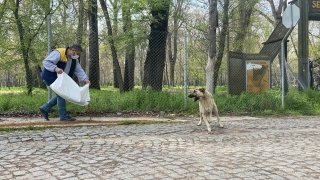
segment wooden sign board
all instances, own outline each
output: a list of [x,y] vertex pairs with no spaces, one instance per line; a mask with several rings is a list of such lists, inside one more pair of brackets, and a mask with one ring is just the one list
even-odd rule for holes
[[265,91],[270,88],[270,61],[262,61],[256,60],[258,61],[246,61],[246,76],[247,92],[252,93],[261,93]]

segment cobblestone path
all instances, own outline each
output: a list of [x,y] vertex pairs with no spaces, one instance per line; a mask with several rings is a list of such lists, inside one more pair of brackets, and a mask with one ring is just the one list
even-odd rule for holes
[[190,180],[225,179],[231,180],[254,179],[320,179],[320,117],[261,117],[255,119],[227,120],[227,117],[223,122],[226,128],[220,129],[216,122],[212,123],[213,134],[207,134],[205,125],[196,126],[197,121],[191,121],[180,123],[172,123],[141,125],[105,125],[66,127],[32,131],[24,131],[0,132],[0,179],[61,179],[76,180],[80,179],[135,180],[153,180],[157,179],[173,180],[177,179]]

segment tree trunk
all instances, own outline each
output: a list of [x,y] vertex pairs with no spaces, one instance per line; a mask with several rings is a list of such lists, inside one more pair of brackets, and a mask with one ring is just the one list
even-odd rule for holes
[[150,26],[151,30],[149,37],[149,50],[148,50],[144,68],[145,74],[144,73],[143,87],[150,85],[153,90],[157,91],[161,91],[162,89],[163,73],[165,64],[166,54],[166,39],[168,28],[169,9],[170,5],[170,0],[165,0],[161,7],[157,6],[158,7],[152,6],[151,13],[154,19]]
[[6,73],[6,75],[5,86],[9,87],[9,90],[11,86],[12,88],[11,78],[9,77],[12,77],[11,72],[10,70],[6,70],[7,75]]
[[[77,42],[75,43],[82,45],[84,47],[82,43],[82,39],[85,31],[84,26],[84,9],[84,5],[83,0],[79,0],[79,4],[78,19],[79,23],[78,24],[76,36]],[[84,48],[84,52],[81,53],[81,58],[79,58],[80,63],[82,66],[82,64],[86,65],[85,60],[86,62],[86,53]],[[83,83],[84,82],[80,82],[75,74],[73,74],[73,79],[77,84],[82,85]],[[81,67],[85,70],[86,67],[84,66]],[[81,64],[81,60],[85,62]]]
[[214,76],[214,67],[216,52],[216,30],[218,22],[217,4],[217,0],[209,0],[209,21],[208,36],[209,43],[208,56],[208,60],[206,68],[206,88],[209,92],[213,93]]
[[[29,61],[28,50],[30,46],[28,40],[28,39],[25,38],[25,31],[20,18],[19,15],[20,0],[16,0],[15,7],[13,11],[13,12],[18,30],[19,34],[20,44],[20,49],[22,53],[24,63],[25,67],[26,77],[27,87],[27,91],[28,95],[32,95],[33,84],[32,79],[32,72],[29,65]],[[27,41],[28,43],[26,43]]]
[[215,93],[215,90],[217,85],[217,81],[223,57],[225,46],[226,39],[228,28],[228,24],[229,18],[228,14],[229,8],[229,0],[225,0],[224,2],[223,13],[222,28],[219,42],[219,46],[217,57],[217,59],[214,66],[214,84],[213,93]]
[[[47,89],[47,87],[40,75],[41,71],[42,71],[40,65],[37,63],[35,63],[31,68],[33,73],[32,74],[33,87],[39,87],[45,89]],[[30,48],[28,53],[31,60],[38,62],[42,62],[41,61],[37,59],[35,52],[33,48]]]
[[[109,0],[110,3],[112,7],[113,17],[111,18],[109,17],[109,22],[110,24],[112,20],[112,28],[110,28],[111,33],[112,31],[112,36],[109,36],[112,38],[117,36],[118,34],[118,27],[119,25],[118,16],[120,9],[120,5],[119,4],[120,0]],[[114,87],[116,88],[120,88],[120,85],[123,86],[123,82],[122,78],[121,67],[118,61],[119,66],[117,65],[115,61],[113,61],[113,69],[117,69],[117,70],[118,71],[113,71],[113,75]],[[119,71],[120,71],[121,76],[120,76],[119,78]],[[115,49],[115,45],[113,45],[114,47],[114,51],[116,51]],[[112,56],[114,56],[113,53]],[[119,70],[118,70],[117,68],[119,68]],[[121,90],[120,90],[121,92],[123,91]],[[110,45],[110,40],[109,43]],[[121,77],[121,81],[120,78],[120,77]],[[125,2],[124,0],[123,2]],[[109,14],[107,15],[109,16]],[[112,49],[111,51],[113,51]],[[108,31],[109,33],[109,30]]]
[[[175,4],[173,15],[173,29],[172,33],[173,37],[173,51],[169,58],[170,62],[170,70],[169,68],[170,76],[170,84],[173,86],[175,86],[175,66],[177,59],[177,46],[178,36],[179,22],[179,18],[181,18],[182,6],[184,2],[183,0],[177,0]],[[170,39],[171,41],[171,36]],[[171,48],[171,43],[170,46]]]
[[132,27],[131,14],[129,6],[124,5],[122,9],[123,15],[123,21],[124,25],[123,28],[124,33],[128,34],[129,39],[128,39],[126,47],[125,63],[124,80],[124,91],[129,91],[133,89],[134,87],[134,80],[135,60],[134,56],[135,54],[134,39]]
[[98,28],[97,9],[97,0],[90,0],[89,3],[89,28],[90,26],[89,35],[89,56],[90,60],[89,67],[89,75],[91,83],[91,88],[98,89],[100,90],[100,78],[99,57],[99,53],[98,34]]
[[113,38],[113,33],[110,21],[110,18],[106,4],[104,1],[105,0],[100,0],[100,2],[106,21],[108,32],[109,39],[108,37],[108,39],[110,46],[112,54],[113,63],[114,75],[114,87],[118,88],[120,89],[120,93],[124,91],[121,70],[118,59],[115,44]]
[[[173,57],[172,42],[172,33],[168,33],[167,40],[168,48],[168,52],[169,68],[169,74],[170,72],[169,78],[168,85],[174,86],[174,61]],[[166,73],[167,75],[167,72]]]
[[84,5],[83,0],[79,0],[79,14],[78,21],[79,21],[77,29],[77,43],[81,45],[82,45],[82,40],[84,33],[83,33],[85,29],[84,28],[84,18],[85,20],[84,13],[85,15],[84,10]]
[[42,71],[41,67],[39,66],[41,65],[37,65],[36,69],[35,73],[36,71],[38,81],[39,83],[39,87],[43,89],[47,89],[47,87],[40,75],[40,74]]
[[[88,59],[87,46],[89,46],[85,43],[83,43],[83,38],[87,36],[87,34],[85,32],[87,32],[87,25],[88,17],[88,13],[85,13],[85,3],[84,5],[83,0],[79,0],[82,2],[79,2],[79,14],[81,14],[83,12],[82,16],[85,16],[82,19],[82,30],[83,30],[82,34],[81,32],[78,32],[79,36],[78,35],[79,40],[77,41],[81,41],[81,45],[83,45],[85,47],[84,52],[81,53],[80,62],[81,65],[83,69],[87,72],[88,72],[87,63]],[[80,30],[80,26],[79,24],[79,29],[77,30]],[[80,33],[81,35],[81,40],[80,37]]]

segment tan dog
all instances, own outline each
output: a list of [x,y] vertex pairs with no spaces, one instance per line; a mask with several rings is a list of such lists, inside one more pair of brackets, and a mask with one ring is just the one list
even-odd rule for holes
[[213,110],[216,116],[217,116],[217,120],[221,128],[223,127],[223,125],[220,121],[219,115],[218,114],[218,110],[215,102],[213,98],[211,93],[205,90],[205,88],[198,88],[200,89],[195,89],[192,93],[187,96],[190,98],[194,98],[194,102],[195,101],[199,100],[200,122],[199,120],[198,126],[202,124],[202,121],[204,121],[207,127],[209,135],[211,132],[212,134],[211,128],[209,122],[212,122],[212,112]]

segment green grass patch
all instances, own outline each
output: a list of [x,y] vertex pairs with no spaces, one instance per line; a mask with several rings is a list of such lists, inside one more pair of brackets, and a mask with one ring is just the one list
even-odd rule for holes
[[[165,87],[163,91],[153,91],[149,89],[144,90],[138,87],[128,92],[120,93],[118,89],[111,87],[104,87],[100,90],[90,89],[91,100],[88,106],[79,106],[67,101],[67,109],[71,116],[76,116],[79,114],[88,113],[93,114],[124,112],[122,113],[133,112],[150,112],[158,113],[163,110],[167,117],[169,114],[184,115],[198,115],[199,108],[197,102],[193,102],[193,99],[184,97],[183,89],[176,88],[170,89]],[[253,94],[243,93],[239,95],[230,95],[226,93],[227,87],[217,87],[216,92],[213,96],[218,107],[219,114],[224,115],[270,115],[320,115],[320,91],[309,90],[301,92],[292,88],[285,97],[285,106],[282,108],[282,100],[281,89],[277,88],[271,89],[259,94]],[[48,101],[48,93],[46,89],[35,88],[32,96],[27,95],[23,88],[16,88],[0,88],[0,113],[39,113],[38,108]],[[58,111],[56,105],[49,114],[50,117],[58,117]],[[52,92],[52,96],[56,95]],[[185,106],[185,99],[187,103]]]

